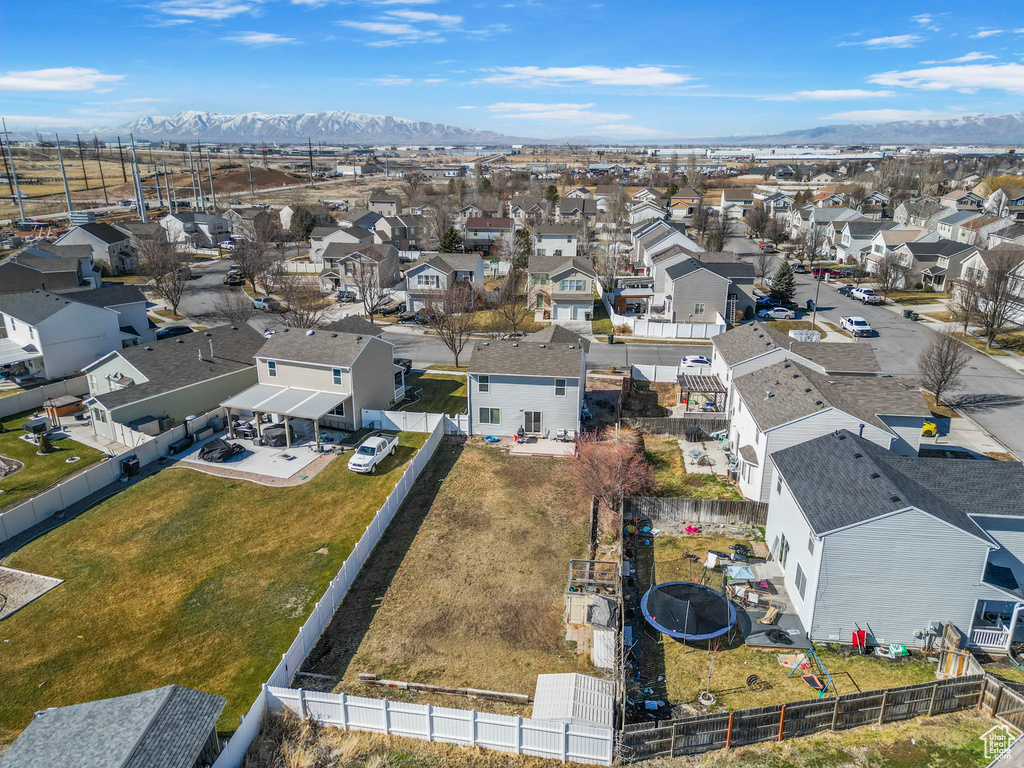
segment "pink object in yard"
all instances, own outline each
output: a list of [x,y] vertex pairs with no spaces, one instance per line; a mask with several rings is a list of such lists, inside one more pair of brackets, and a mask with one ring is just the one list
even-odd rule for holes
[[687,525],[684,529],[686,533],[690,534],[694,534],[701,533],[701,527],[691,525]]

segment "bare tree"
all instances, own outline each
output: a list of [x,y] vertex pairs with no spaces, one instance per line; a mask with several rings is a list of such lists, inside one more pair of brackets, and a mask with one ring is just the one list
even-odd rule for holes
[[722,251],[729,239],[735,235],[736,225],[734,220],[729,217],[726,213],[723,212],[711,217],[704,239],[704,246],[709,251]]
[[455,207],[450,198],[446,196],[438,196],[429,203],[426,210],[427,225],[429,232],[430,242],[436,246],[440,241],[443,233],[452,227]]
[[745,213],[744,219],[750,232],[757,238],[762,238],[765,230],[772,216],[764,207],[759,201]]
[[986,339],[986,346],[991,347],[997,335],[1005,329],[1009,322],[1011,314],[1017,311],[1021,283],[1015,272],[1022,259],[1011,251],[992,250],[987,254],[985,274],[981,282],[978,321]]
[[982,288],[981,282],[972,277],[955,282],[948,306],[949,311],[962,328],[966,337],[971,324],[975,323],[980,312],[979,305]]
[[139,273],[148,278],[152,290],[169,305],[174,314],[178,314],[178,306],[190,288],[192,275],[191,268],[193,258],[191,253],[177,249],[175,245],[162,240],[146,239],[138,244]]
[[416,198],[417,194],[427,181],[426,177],[422,172],[414,171],[404,175],[400,186],[406,198],[410,202]]
[[766,225],[762,234],[765,240],[776,245],[780,242],[785,239],[787,235],[785,225],[775,215],[771,215]]
[[959,378],[969,361],[969,353],[966,346],[952,335],[948,330],[938,333],[920,354],[917,361],[922,386],[934,394],[936,405],[942,405],[942,395],[949,390],[958,387],[961,383]]
[[691,226],[698,238],[702,242],[708,230],[715,212],[700,199],[697,203],[691,216]]
[[382,283],[377,263],[368,258],[356,256],[345,262],[346,275],[351,277],[364,306],[364,312],[371,325],[374,321],[374,317],[393,296],[393,288]]
[[797,247],[795,253],[800,261],[807,261],[811,263],[821,258],[823,248],[826,242],[826,234],[825,229],[813,223],[806,229],[801,231],[794,240]]
[[499,300],[494,309],[494,314],[496,329],[500,334],[516,334],[529,318],[532,312],[528,306],[526,297],[524,293],[526,278],[524,271],[517,269],[512,269],[508,274],[502,287]]
[[700,172],[700,167],[699,162],[695,154],[691,152],[687,157],[685,169],[686,183],[694,190],[698,192],[703,184],[703,178]]
[[471,312],[473,302],[472,287],[466,284],[456,282],[444,289],[431,293],[428,298],[425,312],[428,327],[434,331],[445,345],[453,353],[455,367],[459,367],[459,358],[469,340],[474,329],[474,319]]
[[623,497],[644,494],[653,487],[653,474],[641,448],[641,441],[633,430],[619,429],[612,432],[583,434],[576,440],[576,455],[570,459],[567,467],[569,476],[573,480],[581,495],[595,497],[611,514],[606,528],[617,529],[618,521],[615,517]]
[[901,257],[893,253],[887,253],[878,263],[874,277],[878,289],[886,299],[891,292],[905,287],[908,279],[909,269],[903,265]]
[[254,237],[237,243],[231,257],[234,264],[237,268],[241,278],[248,281],[254,290],[277,260],[278,254],[270,245],[268,241],[261,238]]
[[763,285],[767,277],[774,273],[774,267],[775,257],[765,249],[761,249],[754,254],[752,262],[756,280]]
[[246,324],[257,312],[251,299],[242,291],[234,291],[232,292],[225,292],[217,299],[213,312],[213,316],[227,324],[237,326]]
[[274,290],[282,299],[286,307],[285,314],[288,325],[301,329],[311,329],[319,326],[332,303],[330,298],[323,293],[318,284],[309,281],[306,276],[295,273],[280,273],[275,280]]
[[623,263],[623,251],[620,247],[621,244],[615,241],[603,241],[595,259],[595,269],[603,290],[612,290],[614,285],[614,279]]

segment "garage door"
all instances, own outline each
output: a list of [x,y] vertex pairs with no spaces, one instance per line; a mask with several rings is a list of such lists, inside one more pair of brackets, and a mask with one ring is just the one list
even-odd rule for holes
[[585,320],[585,314],[588,309],[585,305],[574,305],[573,308],[572,318],[576,320]]
[[571,306],[567,305],[554,305],[554,319],[572,319]]

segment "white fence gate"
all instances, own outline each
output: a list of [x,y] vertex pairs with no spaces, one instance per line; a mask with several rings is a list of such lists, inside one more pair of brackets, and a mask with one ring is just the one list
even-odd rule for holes
[[312,718],[325,725],[421,739],[432,742],[443,742],[588,764],[611,765],[614,751],[614,730],[610,728],[546,721],[467,710],[319,692],[270,687],[266,691],[268,706],[273,711],[288,709],[303,718]]
[[40,408],[45,400],[66,395],[79,397],[88,394],[88,382],[86,376],[80,376],[67,379],[0,398],[0,419],[19,413]]
[[393,490],[368,526],[302,627],[243,719],[239,727],[214,764],[214,768],[239,768],[249,746],[258,734],[263,716],[268,706],[268,686],[286,688],[306,657],[313,648],[412,487],[419,474],[435,452],[444,434],[443,419],[439,419],[431,431],[430,436],[414,457]]

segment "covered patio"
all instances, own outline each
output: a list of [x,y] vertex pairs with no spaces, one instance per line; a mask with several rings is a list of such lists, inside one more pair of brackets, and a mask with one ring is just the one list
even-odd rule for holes
[[[301,427],[292,423],[293,418],[311,425],[311,437],[315,450],[319,451],[323,442],[333,443],[337,440],[332,436],[325,440],[325,430],[347,432],[352,430],[351,394],[259,383],[222,403],[228,415],[229,438],[241,437],[251,439],[259,445],[267,442],[278,444],[279,432],[283,432],[284,448],[291,448]],[[249,423],[239,420],[237,411],[253,413],[253,421]],[[282,429],[272,425],[284,425]],[[272,436],[268,432],[278,433]]]
[[679,374],[677,378],[680,388],[680,402],[685,412],[698,412],[721,413],[725,412],[726,397],[727,393],[717,376],[692,374]]
[[0,376],[19,383],[44,375],[43,360],[43,354],[33,345],[21,346],[16,342],[8,338],[0,338]]

